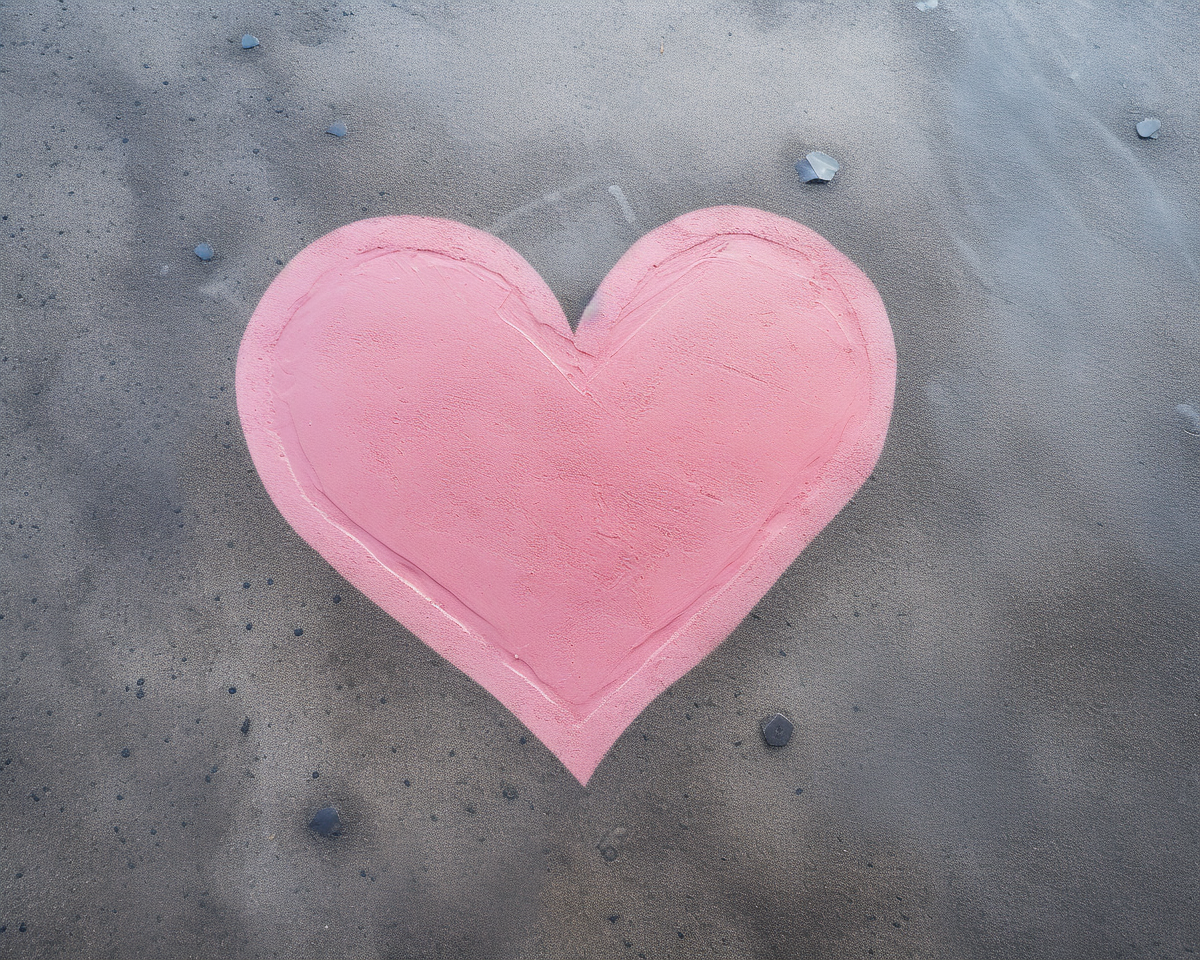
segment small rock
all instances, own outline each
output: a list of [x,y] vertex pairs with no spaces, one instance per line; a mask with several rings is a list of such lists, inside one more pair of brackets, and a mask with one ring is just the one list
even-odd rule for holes
[[789,741],[793,732],[793,725],[790,720],[781,714],[777,713],[762,723],[762,733],[767,745],[774,747],[784,747]]
[[251,722],[250,717],[246,716],[240,728],[241,733],[243,736],[247,736],[250,730],[251,726]]
[[1184,420],[1184,427],[1187,432],[1196,435],[1200,435],[1200,413],[1193,405],[1185,403],[1180,403],[1175,408],[1176,412]]
[[1155,117],[1149,117],[1137,123],[1136,130],[1139,137],[1143,139],[1158,139],[1161,126],[1161,121]]
[[326,133],[339,138],[345,137],[347,134],[347,129],[344,123],[340,121],[336,121],[327,129]]
[[841,167],[835,159],[819,151],[814,151],[809,153],[803,161],[798,162],[795,166],[796,171],[804,182],[830,182]]
[[194,248],[194,252],[197,257],[203,261],[210,261],[214,255],[214,251],[211,245],[206,242],[202,242]]
[[321,836],[340,836],[343,828],[337,809],[333,807],[325,807],[316,812],[308,827]]
[[241,45],[242,49],[251,49],[259,46],[259,40],[251,34],[245,34],[241,40]]

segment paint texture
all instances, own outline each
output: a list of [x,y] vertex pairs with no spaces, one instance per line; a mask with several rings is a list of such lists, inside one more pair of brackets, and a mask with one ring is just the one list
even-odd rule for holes
[[748,208],[717,207],[686,214],[645,236],[624,256],[600,286],[575,333],[542,278],[508,246],[488,234],[448,221],[404,216],[365,220],[333,232],[298,254],[265,294],[245,334],[237,369],[238,406],[255,463],[275,503],[298,532],[364,593],[506,704],[583,783],[633,717],[721,641],[867,478],[882,448],[894,396],[895,352],[885,310],[868,278],[819,236],[790,220]]

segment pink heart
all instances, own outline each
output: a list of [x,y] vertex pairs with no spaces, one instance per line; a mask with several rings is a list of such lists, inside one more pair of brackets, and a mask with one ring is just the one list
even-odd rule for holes
[[612,269],[574,334],[552,293],[532,268],[499,239],[455,222],[413,217],[373,218],[338,229],[304,249],[268,288],[246,331],[237,366],[238,404],[251,455],[274,502],[299,534],[366,595],[497,697],[585,784],[613,742],[650,701],[720,643],[869,476],[884,443],[894,393],[895,351],[885,309],[869,279],[821,237],[790,220],[749,208],[718,207],[688,213],[642,237]]

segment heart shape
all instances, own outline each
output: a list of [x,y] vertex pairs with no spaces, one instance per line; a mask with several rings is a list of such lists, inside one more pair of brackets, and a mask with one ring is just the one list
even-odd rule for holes
[[237,361],[237,399],[250,451],[268,492],[295,530],[367,596],[503,702],[584,784],[616,738],[653,698],[721,642],[867,478],[882,448],[891,412],[897,360],[882,300],[866,276],[821,237],[791,220],[749,208],[717,207],[688,213],[646,235],[613,267],[573,333],[556,299],[535,271],[501,240],[455,222],[394,216],[351,223],[310,244],[273,281],[251,319]]

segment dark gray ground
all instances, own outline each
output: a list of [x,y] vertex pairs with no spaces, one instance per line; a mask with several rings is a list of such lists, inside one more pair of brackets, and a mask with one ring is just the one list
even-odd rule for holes
[[[1200,948],[1200,439],[1183,403],[1199,409],[1200,33],[1194,4],[973,3],[786,3],[470,4],[453,2],[93,3],[10,0],[0,5],[0,533],[0,957],[1188,957]],[[875,476],[720,649],[642,714],[583,789],[498,703],[364,599],[291,531],[265,494],[249,458],[234,409],[234,356],[251,311],[281,265],[318,235],[366,215],[410,213],[448,217],[498,233],[540,269],[574,320],[605,272],[637,236],[678,214],[718,202],[754,205],[810,224],[853,258],[877,284],[892,317],[902,366],[890,438]],[[802,187],[791,163],[816,148],[843,162],[832,185]],[[797,721],[790,746],[768,751],[756,725],[778,708]],[[341,808],[346,835],[321,840],[305,824],[327,802]],[[1160,140],[1138,141],[1133,124],[1149,114],[1163,118]],[[616,184],[637,218],[630,226],[607,187]],[[217,249],[208,265],[190,252],[203,239]],[[336,118],[350,128],[343,141],[322,132]]]

